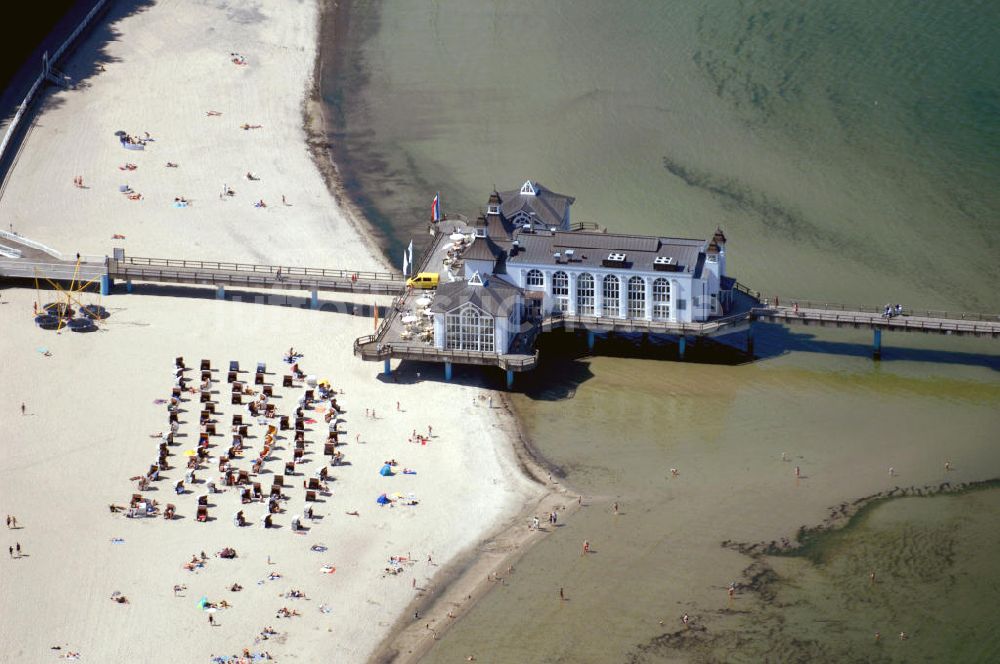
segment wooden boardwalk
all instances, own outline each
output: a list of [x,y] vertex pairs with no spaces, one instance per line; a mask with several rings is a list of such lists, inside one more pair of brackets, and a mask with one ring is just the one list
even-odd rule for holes
[[107,273],[110,278],[116,280],[239,287],[249,289],[274,289],[397,295],[405,288],[405,281],[400,273],[395,273],[224,262],[132,257],[126,257],[120,260],[108,259]]
[[762,307],[754,308],[751,313],[753,319],[767,322],[840,327],[864,328],[889,332],[915,332],[937,334],[999,338],[1000,334],[1000,316],[971,313],[960,313],[940,311],[904,311],[903,315],[887,318],[877,308],[869,307],[848,308],[843,305],[825,305],[821,307],[810,303],[808,307],[798,306]]

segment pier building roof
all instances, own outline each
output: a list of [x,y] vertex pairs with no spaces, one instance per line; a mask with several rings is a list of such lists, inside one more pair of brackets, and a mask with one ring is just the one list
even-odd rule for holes
[[574,197],[554,192],[535,182],[528,180],[518,191],[507,191],[499,193],[501,214],[506,220],[511,220],[520,213],[535,217],[537,222],[549,227],[561,227],[566,219],[568,208],[576,201]]
[[439,286],[430,311],[437,313],[447,313],[469,303],[496,317],[508,317],[514,307],[518,306],[521,289],[495,276],[480,277],[477,272],[472,279],[446,283]]
[[646,272],[692,272],[698,277],[704,262],[702,251],[706,241],[701,239],[672,238],[623,234],[597,233],[581,231],[558,231],[554,232],[517,232],[506,262],[508,266],[527,265],[562,265],[595,268],[599,267]]

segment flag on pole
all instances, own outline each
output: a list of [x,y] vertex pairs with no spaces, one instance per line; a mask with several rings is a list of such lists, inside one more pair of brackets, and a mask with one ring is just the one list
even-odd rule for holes
[[412,271],[413,263],[413,248],[414,250],[412,239],[411,240],[408,247],[409,261],[410,268]]
[[377,302],[374,306],[374,330],[377,334],[379,323],[379,315]]
[[402,268],[404,278],[408,275],[409,266],[408,255],[406,250],[404,250],[403,257],[403,266]]
[[438,192],[434,198],[432,204],[432,221],[437,222],[441,220],[440,199],[440,196]]

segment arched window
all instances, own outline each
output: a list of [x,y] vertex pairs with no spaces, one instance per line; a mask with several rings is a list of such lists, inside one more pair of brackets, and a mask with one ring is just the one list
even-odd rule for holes
[[494,352],[494,320],[492,316],[481,314],[474,305],[466,305],[459,310],[446,314],[446,347],[450,349]]
[[555,299],[555,310],[562,312],[567,312],[569,308],[569,278],[566,272],[558,271],[553,274],[553,295]]
[[670,316],[670,301],[671,293],[670,282],[664,278],[657,278],[653,283],[652,289],[653,309],[653,320],[667,320]]
[[529,288],[534,286],[539,287],[544,286],[544,275],[539,269],[532,269],[527,273],[526,280],[526,284]]
[[627,295],[628,317],[634,319],[640,319],[645,318],[645,303],[646,293],[645,282],[643,278],[637,276],[633,276],[628,280]]
[[614,275],[606,275],[603,280],[603,315],[610,317],[620,317],[620,283],[618,278]]
[[579,274],[577,281],[577,314],[583,316],[592,316],[595,312],[595,286],[594,277],[588,273]]

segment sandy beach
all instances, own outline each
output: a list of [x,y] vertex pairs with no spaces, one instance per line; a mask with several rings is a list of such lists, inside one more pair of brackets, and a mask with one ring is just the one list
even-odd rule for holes
[[[22,551],[3,565],[0,637],[9,661],[46,662],[79,652],[81,661],[207,661],[248,651],[280,659],[364,661],[404,617],[437,597],[436,575],[454,558],[467,559],[489,534],[512,526],[525,505],[535,505],[544,491],[522,473],[511,442],[514,427],[505,408],[488,408],[488,391],[402,371],[397,382],[378,378],[381,367],[352,357],[352,340],[372,330],[372,318],[307,310],[301,294],[270,294],[269,305],[144,294],[117,293],[101,301],[112,314],[97,334],[43,332],[29,320],[36,291],[7,288],[3,293],[0,338],[5,377],[0,393],[6,432],[0,476],[0,505],[19,522],[5,537]],[[164,1],[128,11],[116,6],[102,26],[60,68],[75,79],[98,67],[73,90],[51,92],[40,107],[0,204],[0,215],[20,233],[68,253],[104,255],[120,245],[131,255],[369,269],[384,267],[325,184],[308,151],[302,117],[316,54],[317,2],[240,7]],[[302,369],[328,379],[341,394],[344,465],[330,468],[330,493],[313,505],[317,518],[303,535],[292,532],[290,519],[306,509],[303,482],[327,461],[316,434],[270,530],[257,526],[267,504],[242,504],[236,488],[210,495],[209,522],[195,519],[199,482],[191,493],[175,496],[173,483],[184,477],[184,452],[198,440],[197,397],[183,403],[185,443],[170,448],[171,466],[144,496],[177,506],[178,519],[129,519],[108,505],[127,505],[140,475],[156,460],[159,439],[150,436],[167,429],[167,407],[177,355],[195,368],[203,357],[223,372],[234,359],[245,369],[266,361],[279,413],[290,414],[303,388],[281,388],[282,355],[291,345],[303,353]],[[225,375],[213,375],[223,437],[238,407],[230,404]],[[292,452],[288,439],[262,476],[265,490]],[[120,130],[145,142],[143,150],[126,150],[114,133]],[[215,457],[227,443],[219,437],[202,477],[217,476]],[[202,598],[231,605],[209,614],[198,605]],[[382,477],[378,471],[391,458],[399,463],[395,477]],[[426,445],[409,441],[414,430],[426,434],[429,424],[434,432]],[[380,493],[403,496],[394,506],[376,505]],[[251,525],[238,529],[231,517],[242,508]],[[250,445],[255,457],[264,430],[257,424]],[[183,567],[204,551],[207,560],[191,571]],[[237,551],[234,560],[214,555],[228,546]],[[302,615],[277,618],[283,607]],[[124,184],[141,199],[118,191]]]

